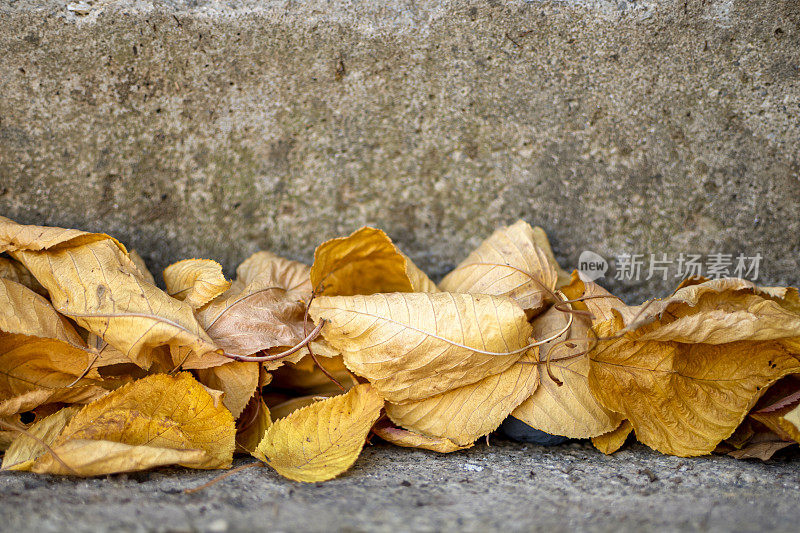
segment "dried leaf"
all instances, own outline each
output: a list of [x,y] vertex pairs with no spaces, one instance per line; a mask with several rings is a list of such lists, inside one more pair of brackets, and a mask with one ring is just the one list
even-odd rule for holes
[[153,285],[156,285],[155,279],[146,264],[143,258],[134,250],[129,250],[128,253],[129,257],[136,267],[144,280]]
[[440,290],[450,292],[487,294],[498,296],[507,296],[516,300],[522,308],[536,314],[551,300],[558,280],[557,265],[553,264],[545,251],[537,245],[534,229],[524,221],[520,220],[514,224],[497,230],[439,283]]
[[395,427],[387,421],[382,423],[378,422],[373,428],[373,432],[382,439],[397,446],[424,449],[441,453],[449,453],[470,448],[474,444],[470,444],[463,446],[459,446],[445,438],[424,436],[405,429]]
[[779,451],[796,443],[790,440],[781,440],[777,435],[767,432],[763,432],[753,436],[746,444],[739,449],[728,452],[728,455],[737,459],[758,459],[765,461],[771,459],[773,455]]
[[267,429],[272,425],[272,418],[270,410],[266,405],[260,396],[253,398],[244,411],[241,416],[240,423],[241,425],[237,432],[236,438],[236,442],[238,449],[243,450],[251,455],[263,438]]
[[82,385],[66,388],[46,389],[42,388],[34,389],[0,402],[0,418],[5,418],[20,413],[32,410],[42,405],[53,403],[86,404],[107,394],[107,389],[94,385]]
[[0,257],[0,278],[6,279],[18,283],[39,294],[46,297],[48,292],[23,265],[16,260]]
[[229,289],[232,283],[225,279],[221,265],[215,261],[204,259],[188,259],[171,264],[164,270],[163,275],[167,293],[171,296],[188,304],[194,309],[198,309]]
[[516,407],[533,393],[539,382],[538,357],[536,349],[532,349],[530,354],[524,355],[520,361],[499,374],[491,375],[477,382],[422,400],[399,405],[387,403],[386,408],[387,415],[395,424],[424,436],[436,438],[444,438],[460,447],[468,446],[480,437],[488,434],[498,428],[503,421]]
[[81,326],[99,336],[145,369],[152,364],[151,351],[159,346],[185,347],[190,355],[183,362],[184,368],[205,368],[228,362],[197,322],[190,306],[172,298],[156,287],[147,282],[128,256],[124,247],[111,237],[63,229],[21,225],[0,217],[0,250],[10,251],[15,258],[25,265],[47,290],[57,311],[72,318]]
[[441,293],[392,293],[357,296],[320,297],[311,304],[310,313],[315,322],[327,320],[321,333],[331,346],[342,352],[346,366],[357,375],[367,378],[384,398],[394,403],[401,403],[428,398],[452,389],[465,386],[507,369],[523,356],[532,331],[522,310],[511,298],[480,295]]
[[[663,337],[657,330],[664,326],[657,321],[612,340],[601,342],[590,355],[589,381],[592,392],[607,409],[624,414],[631,422],[640,441],[657,450],[674,455],[689,456],[711,453],[720,441],[731,435],[766,387],[785,375],[800,371],[800,363],[781,343],[773,341],[739,341],[722,344],[685,343],[670,341],[641,341],[642,338]],[[602,325],[598,334],[605,336],[622,328],[622,321],[619,316]],[[738,333],[733,333],[732,338],[742,338]],[[665,316],[664,321],[668,327],[670,319]]]
[[[587,355],[577,355],[588,350],[590,335],[588,322],[581,317],[575,317],[569,332],[541,346],[540,351],[543,357],[552,349],[550,371],[561,384],[553,381],[547,372],[542,372],[540,385],[535,392],[513,411],[512,415],[526,424],[545,433],[573,438],[586,438],[595,437],[611,431],[619,426],[623,416],[606,409],[599,403],[590,390],[588,378],[590,364]],[[548,338],[560,331],[568,324],[568,314],[552,308],[533,321],[533,337],[539,339]],[[572,343],[555,346],[565,339],[571,339]]]
[[88,405],[72,418],[52,445],[53,452],[71,468],[67,469],[48,452],[36,459],[30,470],[39,473],[74,473],[85,476],[140,470],[174,463],[194,468],[221,468],[231,466],[235,432],[232,415],[221,406],[215,408],[213,399],[190,374],[184,372],[175,376],[153,375],[127,385]]
[[596,437],[592,437],[591,441],[595,448],[607,455],[612,454],[617,451],[623,446],[631,432],[633,431],[633,427],[628,420],[623,420],[617,428]]
[[347,470],[355,461],[360,453],[370,429],[379,416],[384,402],[367,383],[352,388],[347,393],[324,400],[296,411],[271,425],[253,455],[267,463],[283,476],[297,481],[310,482],[322,481],[333,478]]
[[237,277],[232,286],[232,292],[239,293],[248,285],[259,280],[269,280],[276,286],[283,288],[291,299],[307,302],[311,298],[312,289],[310,277],[311,267],[305,264],[280,257],[267,251],[258,251],[237,267]]
[[198,380],[203,384],[214,389],[224,392],[223,404],[237,419],[254,394],[259,383],[259,363],[253,362],[231,362],[217,367],[196,371]]
[[321,295],[338,296],[395,292],[437,292],[435,284],[406,256],[402,254],[383,231],[369,227],[363,227],[347,237],[333,239],[325,242],[316,249],[313,265],[310,272],[312,286],[319,289]]
[[[322,393],[335,392],[340,390],[336,384],[318,368],[310,356],[306,356],[296,363],[288,363],[273,372],[273,386],[288,390],[293,390],[306,395],[318,395]],[[318,358],[322,367],[345,387],[352,384],[352,376],[345,366],[342,356],[336,356],[331,358]]]
[[[27,430],[28,434],[20,433],[9,447],[4,456],[2,464],[3,469],[26,471],[31,469],[36,459],[48,451],[41,441],[51,447],[71,419],[80,411],[81,407],[77,406],[71,406],[62,409],[53,414],[42,419],[34,424]],[[39,439],[31,438],[29,434]]]

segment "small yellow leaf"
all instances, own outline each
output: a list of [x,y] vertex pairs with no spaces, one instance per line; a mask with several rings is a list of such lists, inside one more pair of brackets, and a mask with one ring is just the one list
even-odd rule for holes
[[240,424],[242,424],[242,429],[238,429],[236,437],[237,451],[243,450],[251,455],[263,438],[267,429],[272,425],[272,419],[270,410],[261,397],[254,397],[241,415]]
[[311,304],[310,313],[315,322],[326,320],[322,333],[327,343],[342,352],[346,366],[357,375],[367,378],[384,398],[394,403],[420,400],[477,382],[487,376],[503,372],[523,356],[532,331],[523,310],[510,298],[479,295],[444,293],[392,293],[361,296],[320,297]]
[[254,453],[256,457],[264,461],[285,477],[298,481],[313,482],[331,479],[347,470],[355,461],[360,453],[370,429],[379,416],[384,402],[367,383],[354,387],[347,393],[324,400],[296,411],[272,424]]
[[621,448],[627,439],[633,428],[629,421],[623,420],[618,427],[606,433],[592,438],[591,440],[596,449],[607,455],[613,454]]
[[505,418],[536,389],[539,379],[537,350],[534,348],[517,363],[500,373],[486,377],[479,381],[423,400],[398,405],[386,403],[387,416],[396,424],[421,435],[436,438],[444,438],[460,447],[468,446],[480,437],[488,434],[498,428]]
[[320,294],[334,296],[345,296],[386,292],[437,292],[435,284],[406,256],[402,254],[383,231],[369,227],[363,227],[347,237],[332,239],[320,245],[316,250],[313,264],[310,273],[312,286],[320,290]]
[[395,427],[388,423],[383,424],[379,422],[372,430],[377,436],[386,441],[397,446],[424,449],[441,453],[449,453],[470,448],[474,444],[469,444],[464,446],[460,446],[445,438],[424,436],[402,428]]
[[522,308],[536,314],[551,300],[558,280],[557,265],[552,264],[547,253],[537,245],[534,229],[521,220],[514,224],[497,230],[439,283],[440,290],[451,292],[486,294],[511,297],[516,300]]
[[203,384],[214,389],[224,392],[223,403],[237,419],[254,394],[259,383],[259,362],[238,362],[234,361],[217,367],[196,371],[197,378]]
[[231,284],[224,276],[221,265],[215,261],[204,259],[188,259],[171,264],[162,272],[167,292],[172,297],[185,302],[194,309],[198,309],[227,290]]

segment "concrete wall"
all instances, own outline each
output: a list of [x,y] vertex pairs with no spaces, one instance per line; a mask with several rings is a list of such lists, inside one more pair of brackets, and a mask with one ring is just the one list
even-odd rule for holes
[[[157,271],[173,260],[195,256],[216,258],[229,269],[259,247],[308,261],[317,243],[367,223],[383,227],[426,270],[439,277],[496,227],[520,217],[546,228],[565,267],[571,268],[584,248],[604,254],[697,251],[761,252],[763,281],[800,284],[800,4],[796,0],[580,1],[553,2],[428,0],[189,2],[96,1],[89,4],[0,0],[0,214],[29,223],[64,225],[111,233],[139,251]],[[666,291],[675,283],[607,283],[632,300]]]

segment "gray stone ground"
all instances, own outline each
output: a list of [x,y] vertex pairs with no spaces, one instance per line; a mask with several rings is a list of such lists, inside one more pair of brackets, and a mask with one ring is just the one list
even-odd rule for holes
[[249,469],[204,491],[186,496],[181,490],[202,484],[217,473],[166,469],[155,472],[88,480],[39,477],[30,474],[0,473],[0,529],[17,532],[82,531],[254,531],[477,531],[566,531],[633,532],[645,531],[796,532],[800,521],[800,461],[797,452],[767,463],[713,457],[689,459],[663,456],[639,445],[606,457],[582,442],[551,448],[495,441],[490,448],[481,443],[473,449],[449,455],[378,445],[367,447],[353,469],[341,478],[321,484],[300,484],[283,479],[267,468]]
[[[438,278],[497,226],[522,217],[550,232],[558,257],[571,269],[584,248],[609,256],[621,253],[763,252],[763,281],[797,285],[800,257],[800,4],[795,0],[594,0],[590,1],[452,0],[227,0],[91,0],[68,5],[64,0],[0,0],[0,213],[28,223],[64,225],[111,233],[142,253],[158,273],[170,261],[196,256],[219,259],[229,270],[259,247],[308,261],[317,243],[370,223],[386,229],[419,265]],[[670,290],[676,282],[656,280],[610,285],[632,301]]]

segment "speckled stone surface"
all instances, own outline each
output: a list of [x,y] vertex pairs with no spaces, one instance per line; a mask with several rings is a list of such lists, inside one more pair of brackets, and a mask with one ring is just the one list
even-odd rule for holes
[[353,469],[345,476],[327,483],[301,484],[283,479],[267,468],[248,469],[199,493],[183,494],[183,489],[199,486],[218,472],[167,470],[86,480],[42,477],[20,473],[0,472],[0,522],[3,530],[18,532],[84,531],[89,532],[150,531],[178,532],[273,531],[482,532],[486,531],[601,532],[680,531],[745,532],[796,532],[800,513],[800,459],[795,451],[768,463],[737,461],[727,457],[681,458],[664,456],[637,445],[606,457],[585,444],[576,443],[550,448],[493,441],[491,448],[480,442],[475,448],[449,455],[379,445],[367,447]]
[[[621,253],[762,252],[762,282],[797,284],[800,280],[800,4],[793,0],[591,1],[457,1],[453,0],[153,2],[127,0],[79,2],[0,0],[0,213],[27,223],[63,225],[111,233],[141,253],[157,273],[171,261],[195,256],[219,259],[229,272],[251,252],[263,248],[308,261],[317,243],[368,223],[382,227],[433,277],[440,277],[497,226],[522,218],[546,228],[565,267],[574,268],[581,250],[591,249],[609,258]],[[677,281],[606,282],[631,302],[669,291]]]

